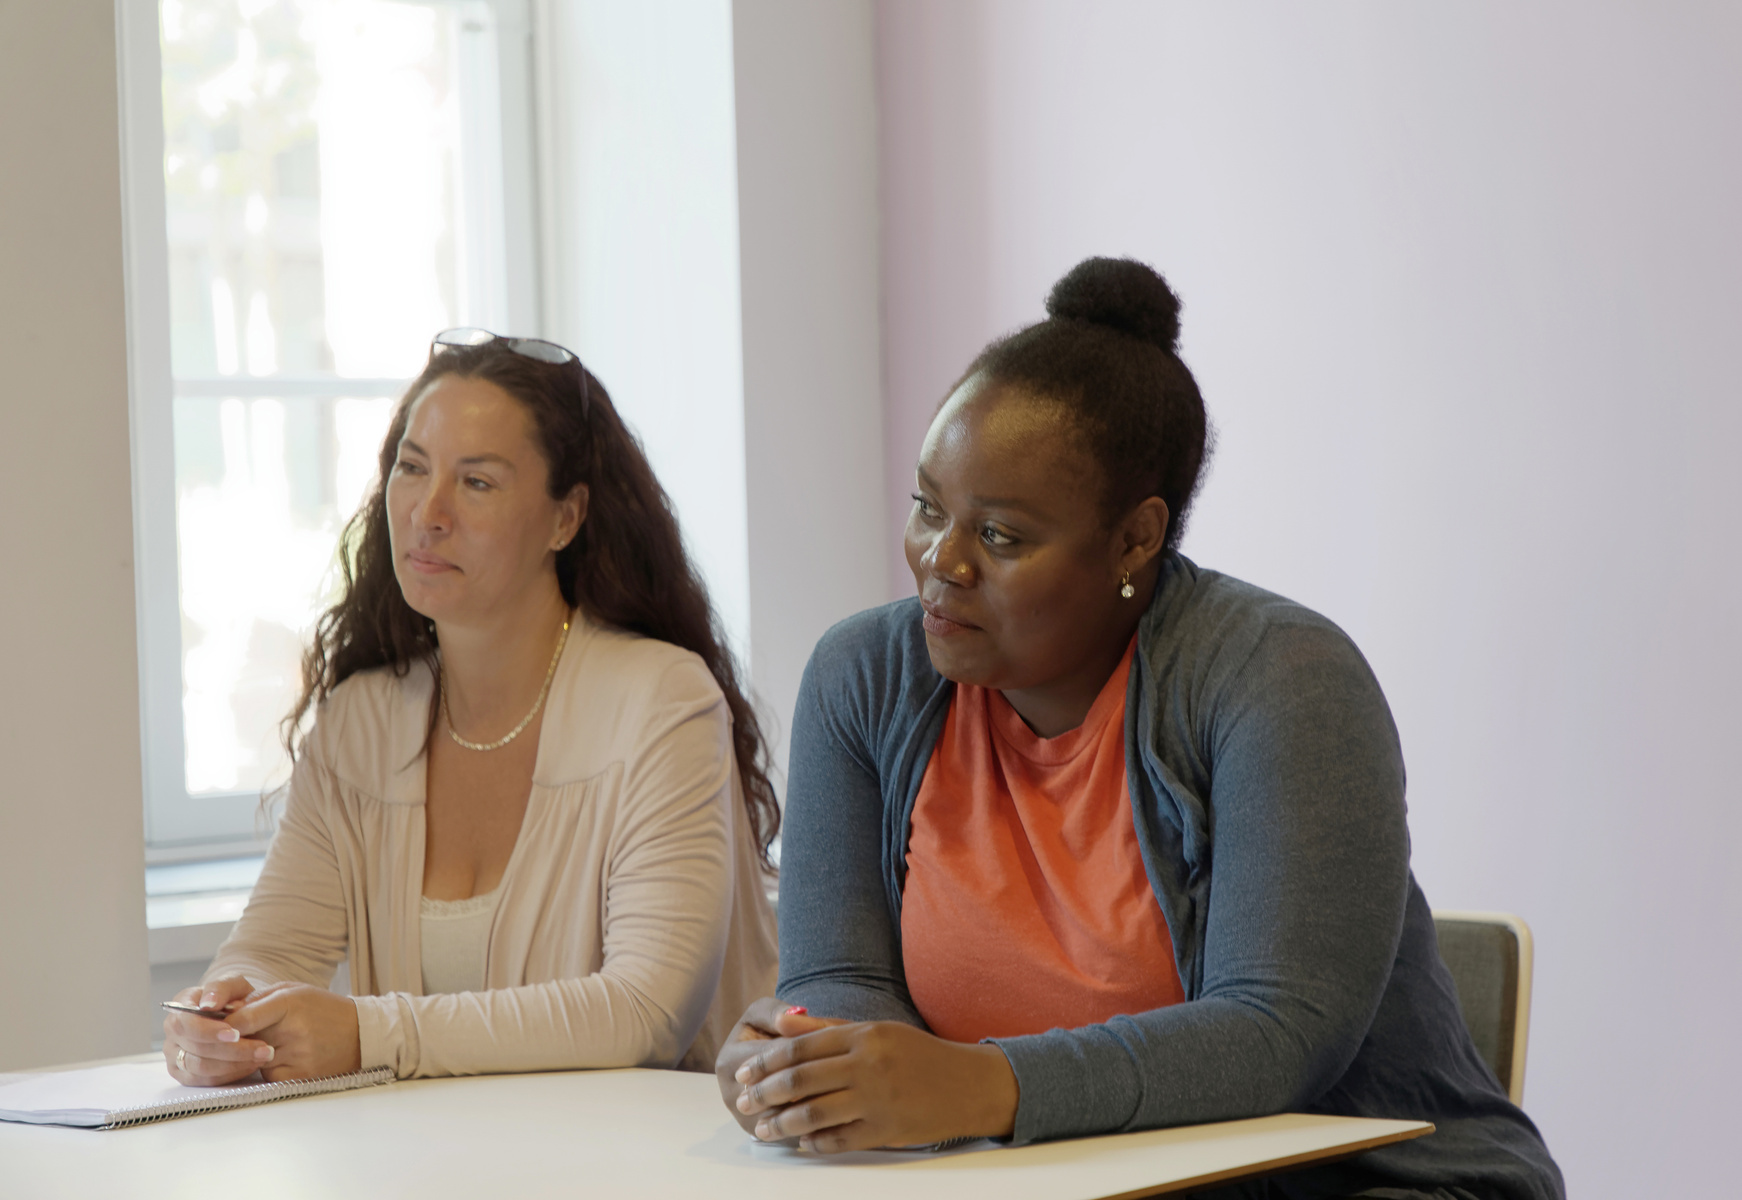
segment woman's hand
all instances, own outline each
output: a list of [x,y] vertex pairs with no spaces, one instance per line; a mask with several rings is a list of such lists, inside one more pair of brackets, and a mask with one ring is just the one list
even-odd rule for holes
[[361,1066],[359,1027],[356,1008],[351,999],[311,985],[300,983],[278,983],[255,991],[225,1021],[241,1035],[255,1039],[273,1052],[261,1068],[262,1076],[270,1082],[288,1079],[318,1078],[358,1071]]
[[1017,1081],[1003,1053],[995,1046],[952,1043],[900,1022],[842,1023],[797,1036],[736,1042],[741,1060],[732,1077],[742,1089],[733,1106],[759,1139],[773,1141],[797,1137],[802,1148],[824,1153],[933,1143],[960,1137],[1007,1137],[1013,1130],[1018,1097]]
[[[274,1057],[274,1048],[265,1041],[247,1038],[227,1020],[170,1012],[165,1014],[163,1052],[170,1075],[183,1085],[210,1086],[232,1083],[252,1075]],[[240,1005],[253,986],[241,976],[215,981],[204,988],[186,988],[174,997],[175,1001],[208,1009],[219,1009]]]
[[746,1132],[754,1134],[758,1116],[741,1112],[736,1103],[744,1089],[735,1077],[743,1063],[759,1052],[768,1049],[769,1043],[845,1022],[833,1019],[810,1017],[804,1008],[789,1005],[771,996],[752,1003],[722,1046],[716,1061],[716,1075],[724,1102]]

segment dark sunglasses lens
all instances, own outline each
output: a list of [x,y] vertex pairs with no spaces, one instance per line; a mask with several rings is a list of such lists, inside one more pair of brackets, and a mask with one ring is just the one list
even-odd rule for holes
[[494,340],[496,335],[480,328],[461,327],[446,330],[436,335],[433,342],[439,345],[459,347],[479,346]]
[[525,356],[548,363],[559,365],[574,361],[575,356],[565,348],[544,340],[527,338],[514,340],[511,344],[513,350]]

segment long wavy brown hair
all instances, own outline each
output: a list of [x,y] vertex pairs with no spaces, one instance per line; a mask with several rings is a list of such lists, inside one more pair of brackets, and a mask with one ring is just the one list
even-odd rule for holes
[[[672,507],[635,436],[619,418],[603,386],[576,360],[560,366],[521,356],[500,340],[477,346],[439,348],[402,399],[381,448],[378,480],[363,506],[346,526],[340,545],[341,596],[321,617],[302,663],[302,691],[283,725],[283,743],[294,762],[305,738],[304,718],[341,683],[358,672],[385,666],[402,678],[416,661],[434,666],[438,643],[433,624],[407,605],[394,573],[385,492],[414,401],[439,378],[450,375],[494,383],[526,407],[548,466],[548,494],[559,499],[583,482],[590,489],[586,517],[577,536],[556,556],[555,567],[564,600],[594,621],[679,646],[700,656],[718,684],[730,709],[735,757],[745,805],[764,869],[774,871],[768,850],[779,829],[780,809],[767,771],[768,746],[700,577],[687,555]],[[438,716],[432,699],[431,732]]]

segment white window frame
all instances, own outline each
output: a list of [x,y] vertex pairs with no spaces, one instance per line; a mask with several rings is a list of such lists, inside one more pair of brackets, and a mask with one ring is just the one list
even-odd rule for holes
[[[130,402],[134,476],[135,574],[147,863],[168,863],[260,853],[266,842],[257,792],[191,797],[186,790],[174,442],[174,401],[177,396],[271,397],[398,396],[409,380],[229,377],[175,380],[171,368],[159,0],[117,0]],[[468,108],[461,139],[485,140],[487,160],[498,156],[486,145],[494,126],[500,161],[500,186],[469,172],[463,190],[464,219],[501,268],[468,290],[487,295],[487,310],[505,314],[500,331],[544,336],[540,245],[539,94],[536,71],[541,6],[532,0],[422,0],[433,7],[486,10],[494,19],[494,54],[483,39],[461,55],[465,70],[485,96],[494,93],[500,103]],[[499,234],[481,237],[494,224]]]

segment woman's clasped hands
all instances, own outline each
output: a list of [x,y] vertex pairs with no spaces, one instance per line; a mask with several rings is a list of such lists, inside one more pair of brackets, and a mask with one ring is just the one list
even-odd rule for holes
[[824,1153],[931,1144],[963,1137],[1001,1137],[1012,1133],[1018,1097],[1017,1082],[1005,1056],[995,1045],[970,1045],[946,1041],[915,1027],[895,1022],[851,1022],[814,1016],[769,997],[752,1004],[719,1055],[716,1073],[725,1101],[745,1129],[762,1141],[795,1141],[803,1149]]
[[182,991],[175,998],[178,1002],[227,1011],[224,1019],[172,1012],[165,1017],[163,1052],[171,1075],[181,1084],[211,1086],[237,1082],[259,1072],[266,1081],[323,1077],[357,1071],[362,1064],[356,1007],[349,998],[303,983],[279,983],[256,989],[239,975]]

